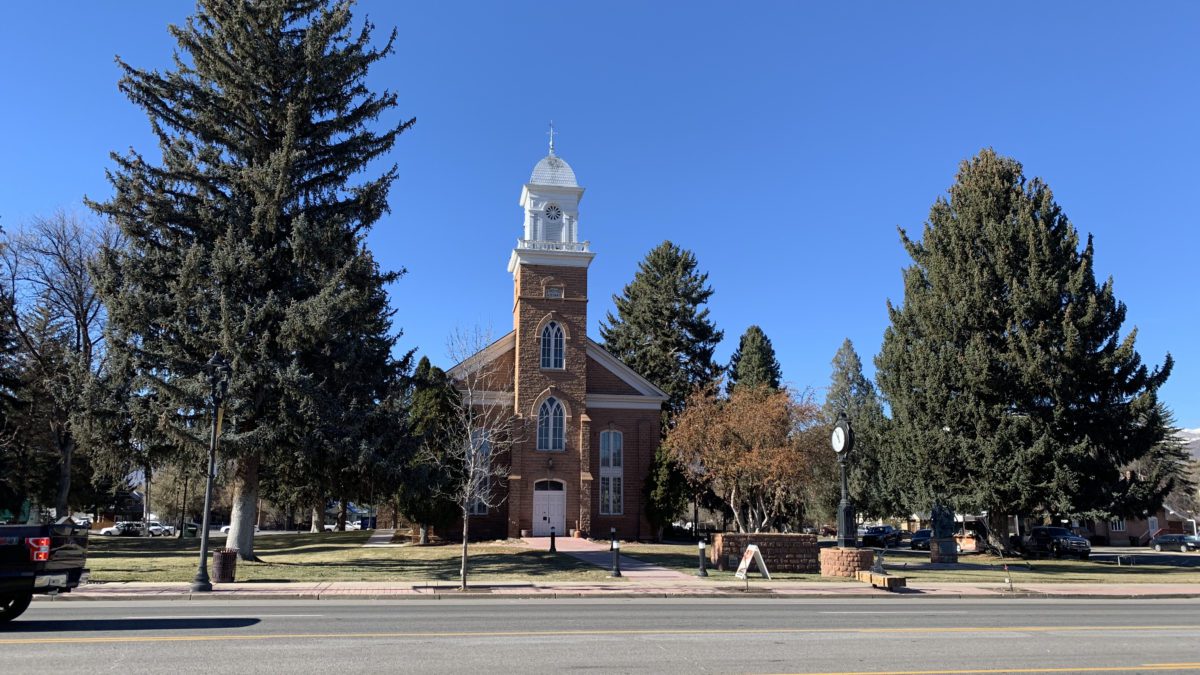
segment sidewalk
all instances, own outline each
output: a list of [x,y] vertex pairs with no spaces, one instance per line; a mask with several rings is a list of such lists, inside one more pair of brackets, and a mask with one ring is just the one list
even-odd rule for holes
[[90,584],[58,597],[34,596],[38,600],[97,600],[308,599],[405,599],[422,600],[501,597],[507,598],[668,597],[855,598],[918,597],[945,598],[1080,598],[1107,599],[1136,598],[1200,598],[1200,584],[1018,584],[1009,592],[1005,584],[933,583],[912,583],[903,592],[886,592],[858,582],[809,582],[769,581],[755,578],[746,583],[728,580],[706,580],[677,573],[679,578],[627,577],[597,582],[531,582],[511,581],[474,584],[468,592],[458,591],[456,582],[443,580],[423,582],[327,582],[215,584],[212,593],[191,593],[189,583],[116,582]]
[[[600,568],[611,570],[612,564],[612,553],[608,544],[581,538],[566,537],[562,538],[556,537],[555,546],[557,552],[564,553],[582,561]],[[689,580],[695,577],[679,572],[622,555],[620,555],[620,569],[623,577],[638,581],[643,580]],[[533,550],[549,550],[550,537],[527,537],[521,540]]]

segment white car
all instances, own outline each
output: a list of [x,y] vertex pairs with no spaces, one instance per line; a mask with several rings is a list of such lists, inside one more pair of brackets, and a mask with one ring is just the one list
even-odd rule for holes
[[[220,527],[220,533],[228,534],[231,528],[230,524]],[[255,533],[258,533],[260,531],[258,526],[256,524],[255,529]]]
[[156,521],[151,521],[149,524],[149,528],[150,536],[173,536],[176,532],[175,527],[170,525],[164,525]]

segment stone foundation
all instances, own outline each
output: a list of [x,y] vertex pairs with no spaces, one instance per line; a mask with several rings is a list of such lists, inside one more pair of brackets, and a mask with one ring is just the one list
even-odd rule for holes
[[956,541],[952,538],[946,539],[931,539],[930,544],[930,559],[931,563],[958,563],[958,547]]
[[874,559],[874,552],[870,549],[857,549],[825,548],[820,550],[820,575],[827,577],[844,577],[854,579],[860,570],[868,570],[872,567]]
[[768,533],[764,534],[721,533],[714,535],[712,544],[708,549],[709,562],[716,568],[723,571],[737,568],[747,545],[754,544],[758,546],[769,571],[780,572],[816,573],[818,569],[818,548],[816,535]]

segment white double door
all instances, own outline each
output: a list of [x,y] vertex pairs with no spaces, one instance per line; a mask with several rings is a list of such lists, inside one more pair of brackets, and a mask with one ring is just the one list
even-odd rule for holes
[[561,536],[566,534],[565,527],[565,516],[566,506],[564,485],[560,482],[554,481],[538,481],[535,485],[533,504],[533,536],[549,536],[553,526],[555,534]]

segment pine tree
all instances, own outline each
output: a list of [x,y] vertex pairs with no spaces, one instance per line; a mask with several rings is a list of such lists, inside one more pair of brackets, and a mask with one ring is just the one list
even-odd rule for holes
[[[666,393],[670,398],[664,405],[664,436],[694,388],[712,383],[722,371],[713,358],[713,351],[724,335],[708,318],[709,310],[703,307],[714,292],[707,284],[707,273],[698,273],[696,255],[666,240],[647,254],[632,282],[625,287],[622,295],[613,297],[617,312],[616,317],[610,312],[599,328],[606,349]],[[665,452],[656,452],[645,488],[646,516],[660,530],[682,510],[688,496],[686,482]]]
[[[862,373],[862,363],[851,341],[847,337],[832,360],[833,370],[823,410],[826,423],[833,426],[841,412],[845,412],[853,427],[856,441],[853,452],[847,458],[850,495],[858,514],[868,517],[884,517],[897,514],[899,506],[895,501],[889,479],[890,467],[882,462],[879,446],[885,437],[883,432],[885,417],[873,383]],[[835,463],[827,463],[829,473],[821,483],[825,488],[820,500],[827,514],[833,514],[840,499],[838,469]]]
[[1114,297],[1112,278],[1099,285],[1094,278],[1092,240],[1080,248],[1078,235],[1046,185],[1038,179],[1026,180],[1019,163],[988,150],[963,163],[948,196],[934,203],[919,243],[901,231],[902,242],[915,263],[904,271],[904,306],[888,306],[891,320],[877,364],[878,382],[892,413],[890,463],[909,472],[898,484],[905,504],[913,510],[927,510],[931,504],[988,512],[992,543],[1002,543],[1008,513],[1120,515],[1114,493],[1125,467],[1144,457],[1165,438],[1167,426],[1156,396],[1172,368],[1169,354],[1161,368],[1147,369],[1134,348],[1136,330],[1120,337],[1126,307]]
[[742,336],[738,347],[733,354],[728,369],[728,389],[731,393],[734,386],[743,385],[752,387],[764,385],[772,389],[780,389],[782,377],[781,370],[771,342],[759,326],[751,325]]
[[401,513],[420,528],[420,544],[427,544],[428,528],[450,526],[458,514],[457,504],[446,496],[453,491],[451,483],[462,478],[450,470],[446,455],[450,440],[448,434],[455,411],[454,401],[458,393],[450,383],[444,371],[432,365],[427,357],[422,357],[413,375],[408,414],[408,430],[412,445],[409,450],[405,479],[397,491],[397,503]]
[[129,244],[102,255],[98,284],[118,338],[108,348],[129,352],[137,366],[140,390],[154,393],[154,410],[171,423],[173,441],[182,446],[204,446],[207,385],[204,365],[213,352],[220,352],[233,364],[222,449],[225,456],[235,458],[233,522],[229,540],[243,558],[253,558],[253,524],[260,466],[305,461],[315,472],[329,467],[320,457],[336,446],[363,450],[374,424],[350,424],[384,397],[399,367],[389,355],[394,342],[383,287],[399,274],[380,270],[362,243],[368,230],[387,210],[387,193],[396,176],[395,166],[372,179],[359,177],[415,122],[409,119],[378,133],[367,127],[397,105],[394,92],[371,93],[363,83],[371,66],[391,52],[395,32],[382,48],[371,48],[372,25],[352,30],[350,3],[325,0],[202,0],[186,25],[170,27],[180,49],[172,71],[141,70],[122,62],[121,90],[148,114],[163,156],[159,165],[135,152],[113,156],[113,199],[91,205],[119,225]]

